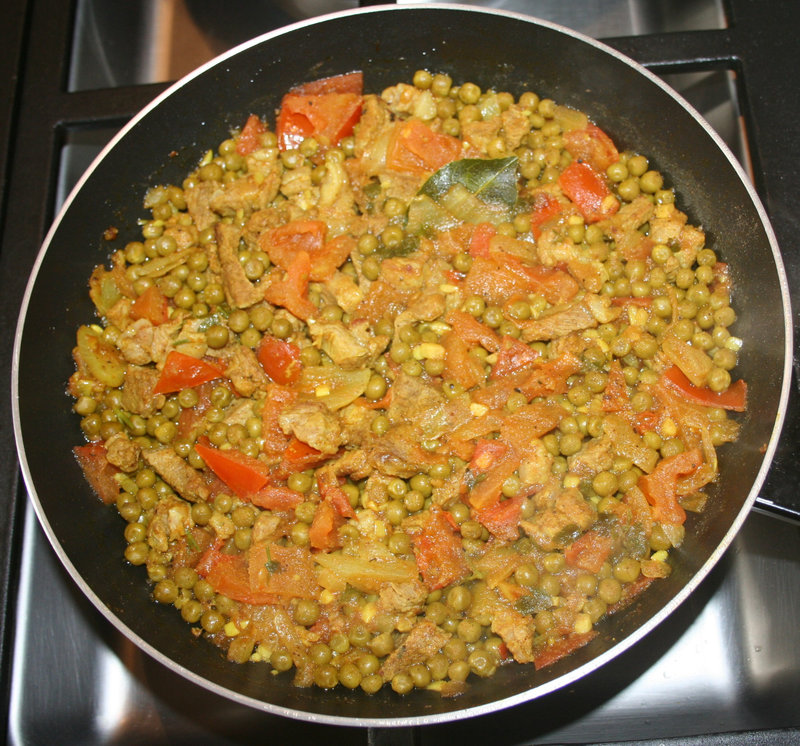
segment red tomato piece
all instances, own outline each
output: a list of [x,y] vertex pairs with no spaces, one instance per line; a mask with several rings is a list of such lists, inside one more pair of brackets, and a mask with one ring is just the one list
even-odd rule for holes
[[311,269],[310,255],[304,251],[299,251],[292,260],[283,278],[272,281],[265,291],[265,299],[271,303],[285,308],[300,319],[307,320],[316,314],[317,309],[307,296],[308,286]]
[[173,349],[168,355],[160,376],[153,390],[153,395],[171,393],[188,388],[192,388],[220,378],[224,375],[224,371],[220,366],[205,360],[196,358],[177,351]]
[[474,518],[480,523],[492,534],[501,540],[511,542],[516,541],[519,536],[519,521],[521,517],[522,506],[526,497],[522,494],[499,502],[484,509],[474,511]]
[[575,160],[586,162],[598,171],[605,172],[608,167],[619,160],[619,153],[612,139],[601,129],[590,122],[585,128],[567,131],[563,135],[564,148],[572,155]]
[[477,442],[469,464],[469,470],[474,475],[486,474],[508,451],[508,446],[500,440],[490,440],[481,438]]
[[707,388],[695,386],[677,366],[672,366],[663,373],[663,381],[684,396],[691,402],[711,407],[716,407],[739,412],[745,411],[747,400],[747,383],[741,379],[734,382],[724,392],[714,392]]
[[522,374],[540,358],[541,354],[523,342],[509,335],[504,335],[501,339],[501,345],[497,355],[497,359],[492,368],[490,376],[491,380],[503,380],[510,377],[516,378]]
[[596,574],[600,571],[603,565],[610,555],[614,546],[614,542],[611,536],[590,530],[573,542],[565,551],[565,559],[568,566]]
[[273,381],[282,385],[289,385],[298,381],[302,371],[302,366],[300,358],[300,350],[297,345],[265,334],[258,347],[257,357],[264,370]]
[[619,208],[619,202],[612,194],[603,176],[588,164],[583,162],[573,161],[564,169],[559,178],[558,183],[564,193],[577,207],[588,223],[597,222],[614,214]]
[[490,223],[478,223],[475,227],[469,242],[468,253],[473,257],[479,256],[488,257],[491,240],[497,233],[496,227]]
[[338,528],[343,524],[345,520],[328,501],[323,501],[318,504],[308,532],[310,547],[321,550],[331,550],[337,548],[340,544],[338,533]]
[[443,588],[467,576],[471,572],[465,558],[460,535],[455,531],[442,510],[435,506],[430,511],[421,531],[411,536],[417,565],[424,582],[432,590]]
[[316,475],[319,492],[323,500],[329,502],[338,514],[346,518],[355,518],[356,514],[346,494],[339,484],[338,479],[332,471],[328,469],[320,469]]
[[246,156],[250,154],[261,146],[261,136],[267,131],[265,125],[257,115],[251,114],[248,118],[236,142],[236,150],[239,155]]
[[490,352],[496,352],[500,349],[501,341],[497,333],[487,325],[479,321],[469,313],[457,310],[453,310],[447,313],[446,321],[452,326],[453,333],[469,345],[480,345]]
[[106,447],[98,442],[74,447],[73,453],[81,468],[87,481],[93,490],[105,504],[115,503],[120,492],[120,486],[114,477],[119,472],[118,468],[108,462]]
[[535,194],[533,201],[533,209],[531,215],[531,229],[534,237],[538,239],[542,232],[542,226],[562,213],[562,206],[558,199],[551,195],[544,192],[540,192]]
[[694,473],[703,463],[702,451],[698,449],[693,449],[675,455],[660,461],[651,473],[640,476],[638,482],[639,487],[652,507],[652,513],[654,520],[668,524],[684,524],[686,517],[686,513],[678,501],[676,491],[678,479]]
[[240,497],[246,498],[256,493],[268,483],[268,473],[266,464],[235,449],[221,450],[199,442],[194,445],[196,450],[210,470]]
[[298,505],[304,501],[304,497],[302,493],[285,486],[267,484],[256,492],[248,494],[245,498],[250,502],[255,505],[262,508],[277,511],[293,511]]
[[317,139],[322,147],[335,146],[345,137],[351,134],[361,115],[363,82],[361,73],[352,73],[311,82],[293,89],[283,97],[276,124],[276,130],[279,150],[296,149],[308,136]]
[[167,299],[161,292],[156,285],[150,285],[146,290],[133,301],[131,308],[131,317],[134,319],[145,319],[149,321],[154,325],[159,325],[166,322],[169,317],[169,304]]
[[434,131],[420,120],[414,118],[397,123],[388,147],[386,159],[387,168],[392,170],[415,173],[422,175],[433,172],[458,158],[461,153],[461,142],[455,137]]

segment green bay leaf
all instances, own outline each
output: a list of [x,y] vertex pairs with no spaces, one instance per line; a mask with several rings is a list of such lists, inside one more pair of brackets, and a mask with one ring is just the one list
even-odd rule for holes
[[517,200],[517,166],[518,160],[516,155],[504,158],[494,159],[485,159],[471,158],[454,161],[444,166],[434,173],[422,186],[418,193],[426,195],[438,202],[452,187],[459,184],[486,203],[512,208]]

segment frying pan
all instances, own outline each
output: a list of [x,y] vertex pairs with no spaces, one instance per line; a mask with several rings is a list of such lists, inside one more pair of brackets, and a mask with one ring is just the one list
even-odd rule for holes
[[[635,644],[684,601],[719,559],[745,519],[763,481],[776,444],[788,396],[792,339],[791,318],[783,264],[764,210],[737,161],[694,110],[648,71],[604,45],[561,27],[510,13],[444,5],[378,6],[329,15],[261,36],[214,60],[173,86],[133,119],[104,150],[71,193],[44,242],[25,295],[14,345],[13,416],[21,467],[35,510],[52,546],[78,586],[116,628],[160,662],[203,687],[261,710],[316,722],[386,726],[427,724],[477,715],[534,699],[581,678]],[[721,477],[713,486],[707,512],[690,519],[685,544],[673,554],[673,575],[655,584],[626,609],[601,623],[597,639],[571,656],[537,673],[530,664],[502,666],[494,677],[471,682],[465,694],[451,699],[420,690],[400,698],[388,689],[370,697],[359,691],[300,689],[290,686],[291,674],[274,677],[266,666],[229,664],[215,646],[194,637],[174,609],[153,604],[143,569],[125,565],[122,521],[90,492],[70,452],[83,438],[65,390],[77,326],[94,318],[86,281],[94,266],[105,261],[110,251],[135,238],[145,189],[155,183],[179,183],[207,149],[219,143],[252,112],[272,118],[283,91],[300,82],[359,69],[364,71],[366,91],[378,92],[422,67],[517,95],[527,88],[588,113],[623,148],[642,151],[679,191],[679,206],[706,231],[709,243],[731,268],[739,317],[734,332],[744,340],[739,370],[749,384],[750,400],[739,441],[720,450]],[[102,234],[111,225],[120,231],[110,244]]]

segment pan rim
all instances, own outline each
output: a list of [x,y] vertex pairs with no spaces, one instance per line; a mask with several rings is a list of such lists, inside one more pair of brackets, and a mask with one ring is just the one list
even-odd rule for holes
[[[695,589],[717,563],[745,521],[764,482],[778,443],[790,394],[793,351],[793,323],[786,273],[775,235],[762,202],[741,165],[720,137],[685,99],[643,66],[604,43],[560,25],[519,13],[452,3],[415,3],[406,5],[381,6],[341,11],[298,22],[255,37],[214,58],[171,85],[131,118],[99,153],[69,193],[42,242],[26,286],[15,333],[12,357],[12,421],[18,457],[25,487],[39,522],[58,557],[84,595],[117,630],[158,662],[195,684],[223,697],[261,711],[314,723],[355,726],[403,727],[441,723],[478,716],[528,702],[562,688],[602,666],[634,645],[671,614]],[[781,291],[785,341],[783,376],[776,419],[757,476],[743,505],[720,542],[695,575],[644,624],[592,660],[531,690],[463,709],[425,715],[381,718],[332,715],[293,709],[243,695],[206,679],[172,660],[143,639],[110,610],[78,572],[64,550],[46,516],[27,459],[19,407],[19,364],[26,318],[35,283],[48,250],[67,211],[84,184],[110,151],[146,116],[190,81],[246,50],[280,36],[340,18],[377,13],[421,12],[426,11],[455,11],[506,17],[559,32],[608,54],[633,69],[678,102],[708,134],[732,166],[755,208],[771,249]]]

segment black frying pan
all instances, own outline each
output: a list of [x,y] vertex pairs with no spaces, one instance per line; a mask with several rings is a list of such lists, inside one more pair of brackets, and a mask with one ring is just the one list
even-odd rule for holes
[[[95,162],[68,199],[43,245],[23,303],[14,351],[14,424],[24,477],[45,532],[75,582],[117,628],[161,662],[202,686],[262,710],[309,720],[356,725],[411,725],[475,715],[535,698],[584,676],[638,641],[687,597],[721,556],[745,518],[764,479],[775,445],[787,399],[792,343],[789,303],[782,263],[762,206],[734,158],[696,113],[646,70],[602,45],[567,30],[511,14],[457,6],[386,6],[333,15],[262,36],[213,61],[168,90],[129,124]],[[490,679],[474,681],[460,698],[447,699],[420,690],[401,698],[387,689],[372,697],[356,692],[293,688],[288,675],[273,677],[266,666],[229,664],[215,646],[193,637],[174,609],[153,604],[142,569],[125,565],[122,523],[113,509],[102,506],[86,485],[70,451],[83,438],[65,392],[76,328],[94,317],[86,282],[92,269],[115,248],[136,237],[143,195],[150,184],[181,181],[207,148],[215,146],[252,112],[272,117],[283,92],[296,83],[361,68],[369,92],[409,78],[421,67],[515,93],[530,89],[587,112],[621,147],[642,151],[679,191],[681,208],[706,231],[710,245],[731,265],[739,320],[734,330],[745,340],[739,369],[750,385],[750,404],[739,441],[720,450],[721,477],[712,489],[708,511],[690,521],[686,543],[673,554],[674,571],[669,579],[656,583],[629,608],[602,623],[599,637],[575,654],[538,673],[531,666],[507,665]],[[119,228],[119,238],[110,245],[101,235],[110,225]]]

